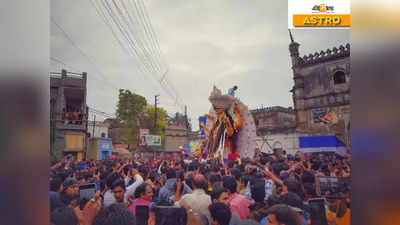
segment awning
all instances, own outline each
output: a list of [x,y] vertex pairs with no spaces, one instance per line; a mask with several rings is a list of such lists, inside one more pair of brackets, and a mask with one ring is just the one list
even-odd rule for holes
[[330,135],[332,136],[305,136],[299,137],[299,142],[300,152],[307,153],[332,152],[334,152],[342,156],[346,156],[346,148],[344,143],[338,139],[335,135]]

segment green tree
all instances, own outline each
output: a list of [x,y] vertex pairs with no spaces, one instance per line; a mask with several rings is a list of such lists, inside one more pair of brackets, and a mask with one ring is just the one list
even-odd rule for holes
[[161,107],[157,107],[157,114],[156,129],[154,126],[155,107],[152,105],[148,105],[146,108],[146,115],[149,122],[147,124],[147,128],[149,128],[152,134],[156,135],[160,135],[163,140],[165,135],[165,130],[166,124],[165,119],[167,115],[167,111],[163,108]]
[[146,113],[147,101],[143,96],[135,94],[128,90],[120,89],[119,92],[119,100],[117,106],[116,116],[120,123],[123,129],[123,139],[127,144],[136,145],[138,141],[139,128],[141,127],[141,122],[146,118]]

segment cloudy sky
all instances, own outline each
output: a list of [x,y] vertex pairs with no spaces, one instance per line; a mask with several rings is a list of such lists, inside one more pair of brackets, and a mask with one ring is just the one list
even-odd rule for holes
[[[167,78],[179,94],[182,103],[187,105],[190,118],[195,121],[198,116],[208,112],[210,106],[208,98],[214,84],[225,92],[234,85],[240,87],[236,95],[251,108],[266,106],[293,106],[290,93],[293,83],[288,46],[290,42],[287,27],[287,1],[248,0],[143,0],[145,4],[161,49],[164,65],[163,69],[168,68]],[[123,51],[110,30],[98,15],[90,0],[73,1],[63,0],[52,0],[51,5],[51,16],[54,23],[51,23],[51,70],[55,72],[65,68],[72,71],[88,72],[88,83],[87,104],[91,107],[107,113],[115,113],[119,88],[128,89],[146,97],[149,102],[154,103],[154,94],[160,94],[160,106],[165,107],[170,115],[178,111],[183,112],[181,106],[175,104],[175,100],[162,90],[153,77],[162,78],[162,74],[147,74],[139,72],[137,59]],[[304,55],[347,43],[349,39],[349,30],[293,30],[293,35],[296,41],[300,43],[300,54]],[[71,40],[67,39],[55,23],[63,29]],[[192,124],[197,128],[197,123]]]

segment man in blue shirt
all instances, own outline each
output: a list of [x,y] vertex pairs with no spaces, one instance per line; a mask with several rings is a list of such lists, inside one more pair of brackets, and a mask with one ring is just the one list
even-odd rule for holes
[[235,92],[238,88],[236,85],[235,86],[231,88],[228,90],[228,94],[234,97],[235,97]]

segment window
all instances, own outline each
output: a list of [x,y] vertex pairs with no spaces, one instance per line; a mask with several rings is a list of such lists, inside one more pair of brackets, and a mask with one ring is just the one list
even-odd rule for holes
[[346,77],[344,72],[343,71],[339,71],[335,73],[334,76],[334,82],[335,86],[337,84],[341,84],[346,83]]

